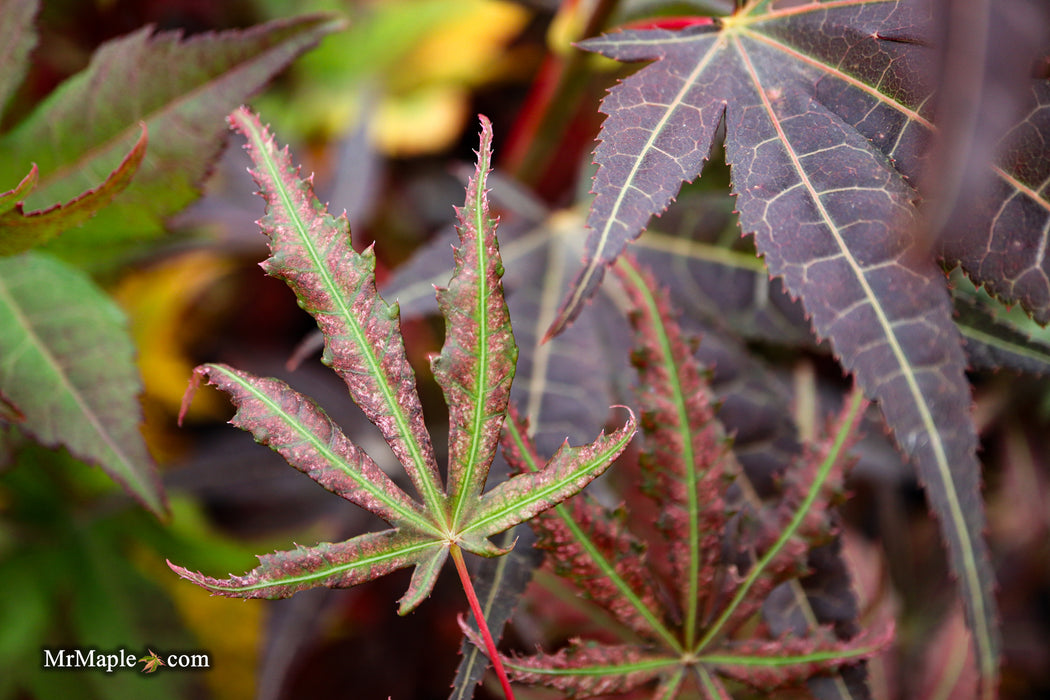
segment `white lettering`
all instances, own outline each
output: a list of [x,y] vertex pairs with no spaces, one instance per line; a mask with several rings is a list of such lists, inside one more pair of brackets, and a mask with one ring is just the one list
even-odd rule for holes
[[63,650],[59,650],[54,654],[48,649],[44,649],[44,668],[61,668],[65,667],[65,658]]
[[178,655],[172,654],[167,657],[167,665],[173,668],[210,668],[210,659],[208,654],[193,654],[195,655],[182,654]]

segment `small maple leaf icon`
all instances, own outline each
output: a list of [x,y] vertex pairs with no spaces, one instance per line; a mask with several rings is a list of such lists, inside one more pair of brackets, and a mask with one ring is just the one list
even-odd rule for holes
[[144,661],[145,665],[141,672],[148,673],[152,673],[156,671],[158,667],[165,665],[157,655],[150,648],[148,656],[144,656],[138,660],[143,663]]

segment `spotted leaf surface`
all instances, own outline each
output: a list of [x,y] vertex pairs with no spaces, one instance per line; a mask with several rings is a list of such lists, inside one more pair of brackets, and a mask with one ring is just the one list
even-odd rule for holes
[[[806,447],[785,475],[780,496],[743,516],[739,503],[731,503],[730,490],[751,488],[715,413],[713,397],[701,369],[651,275],[623,259],[616,266],[630,301],[635,343],[632,358],[639,372],[638,402],[645,439],[636,474],[639,485],[623,490],[624,510],[612,511],[586,495],[548,511],[532,522],[553,569],[612,619],[599,624],[601,639],[576,638],[557,651],[510,659],[506,664],[517,680],[547,686],[576,697],[619,694],[654,686],[654,697],[730,697],[731,680],[768,693],[816,678],[824,679],[873,655],[887,643],[893,631],[886,628],[851,638],[819,624],[787,638],[756,624],[774,589],[804,576],[809,549],[829,540],[828,505],[841,487],[847,455],[864,402],[855,391],[826,437]],[[534,472],[541,463],[524,424],[513,415],[506,423],[504,439],[508,461],[520,472]],[[819,697],[868,697],[848,691],[842,683],[841,692],[821,693]]]
[[255,178],[268,207],[260,223],[273,253],[262,265],[270,274],[285,280],[317,321],[325,341],[324,362],[345,380],[351,397],[380,430],[415,487],[416,498],[401,490],[315,403],[278,380],[258,377],[218,363],[198,366],[184,403],[184,412],[201,379],[225,391],[238,409],[232,421],[323,487],[385,519],[391,528],[335,542],[261,556],[256,570],[221,580],[171,564],[177,574],[220,595],[257,598],[285,597],[312,587],[350,587],[402,568],[414,567],[411,583],[399,606],[404,614],[427,598],[453,545],[482,556],[499,556],[508,550],[488,540],[579,492],[622,452],[634,434],[633,416],[622,428],[587,445],[565,449],[540,473],[518,476],[485,493],[484,485],[508,407],[516,350],[501,286],[502,265],[485,195],[491,152],[491,127],[483,117],[477,166],[461,211],[455,273],[438,295],[448,326],[444,351],[434,360],[435,374],[449,404],[451,438],[448,489],[442,482],[401,336],[398,306],[385,303],[376,290],[372,249],[359,253],[352,248],[346,217],[331,217],[313,194],[310,180],[301,178],[286,149],[280,150],[256,116],[243,107],[230,116],[231,125],[247,137]]

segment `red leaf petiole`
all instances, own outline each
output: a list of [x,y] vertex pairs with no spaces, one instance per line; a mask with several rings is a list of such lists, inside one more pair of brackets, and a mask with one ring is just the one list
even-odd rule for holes
[[451,555],[454,561],[470,606],[485,644],[487,654],[501,683],[506,700],[515,700],[506,672],[489,629],[468,573],[460,547],[454,544],[450,548]]

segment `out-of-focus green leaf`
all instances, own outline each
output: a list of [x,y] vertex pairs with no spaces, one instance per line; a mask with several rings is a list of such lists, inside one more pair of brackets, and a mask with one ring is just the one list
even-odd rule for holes
[[145,121],[154,141],[132,185],[113,204],[80,229],[51,244],[54,251],[67,258],[96,263],[113,260],[113,254],[128,243],[161,232],[162,220],[198,198],[200,185],[225,140],[223,117],[267,82],[298,55],[341,26],[341,21],[318,15],[271,22],[250,29],[204,34],[185,39],[177,32],[154,33],[147,27],[101,46],[86,69],[61,85],[22,123],[0,138],[0,149],[6,156],[0,164],[0,182],[15,182],[36,162],[40,171],[39,185],[25,202],[26,208],[44,208],[69,199],[96,185],[130,149],[139,132],[138,122]]
[[[0,215],[0,255],[10,255],[24,252],[49,240],[61,233],[85,222],[106,206],[130,184],[146,153],[147,133],[143,125],[140,138],[113,172],[96,188],[86,191],[64,204],[57,204],[45,210],[25,214],[21,204],[17,204],[10,210]],[[35,164],[30,172],[12,192],[24,197],[35,185],[39,174]]]
[[55,259],[39,254],[30,253],[0,259],[0,389],[26,417],[21,427],[42,444],[51,447],[65,446],[75,457],[98,465],[155,514],[165,511],[164,499],[152,459],[139,431],[140,411],[136,397],[141,392],[141,382],[133,361],[133,347],[126,331],[124,314],[86,275]]
[[38,170],[35,163],[26,176],[12,189],[0,195],[0,215],[5,215],[15,209],[18,203],[22,201],[36,185],[38,181]]
[[[188,689],[203,680],[199,674],[173,674],[161,683],[147,686],[139,664],[134,670],[66,672],[41,669],[41,648],[93,648],[105,654],[123,650],[141,656],[149,645],[162,654],[192,648],[195,643],[179,622],[176,610],[147,568],[142,566],[142,546],[163,552],[212,550],[228,557],[232,547],[213,531],[204,540],[201,529],[191,522],[184,503],[169,527],[138,508],[113,508],[106,501],[116,487],[98,471],[90,471],[66,453],[30,446],[20,454],[19,465],[0,475],[0,497],[4,505],[0,523],[14,535],[10,542],[0,545],[0,577],[5,583],[0,603],[0,698],[31,697],[45,700],[62,698],[128,700],[145,697],[161,700],[200,696]],[[159,555],[152,554],[156,566],[162,566]]]

